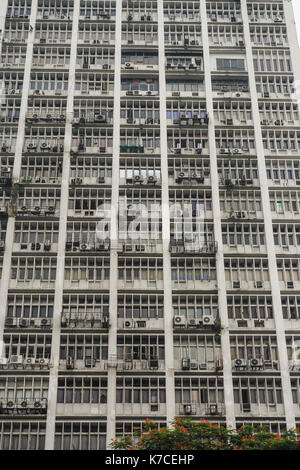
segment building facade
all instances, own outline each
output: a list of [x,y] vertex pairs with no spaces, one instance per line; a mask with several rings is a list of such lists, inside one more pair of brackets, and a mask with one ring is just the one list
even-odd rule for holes
[[[164,427],[176,416],[188,416],[234,427],[245,423],[264,424],[277,433],[300,425],[300,363],[298,357],[300,334],[300,117],[297,96],[300,62],[291,0],[182,1],[156,0],[0,0],[1,95],[0,160],[1,283],[0,288],[0,449],[106,449],[112,439],[134,432],[148,417]],[[110,238],[98,236],[106,220]]]

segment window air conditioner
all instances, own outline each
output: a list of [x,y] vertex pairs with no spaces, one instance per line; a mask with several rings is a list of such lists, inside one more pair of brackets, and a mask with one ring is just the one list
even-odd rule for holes
[[184,172],[182,171],[177,174],[176,182],[181,182],[183,178],[188,178],[189,176],[187,172]]
[[74,369],[75,365],[74,363],[74,359],[70,356],[68,356],[66,362],[66,369],[70,370]]
[[147,183],[149,184],[153,184],[157,183],[158,180],[157,177],[153,176],[148,176],[147,179]]
[[182,326],[186,326],[186,317],[181,315],[176,315],[173,320],[173,324],[175,327],[180,326],[180,327]]
[[204,315],[202,321],[203,321],[203,325],[209,325],[207,326],[214,325],[215,321],[212,315]]
[[253,368],[262,368],[264,364],[264,360],[261,358],[254,358],[250,359],[250,366]]
[[126,319],[128,320],[124,320],[124,328],[133,328],[135,327],[135,323],[134,320],[130,319]]
[[91,368],[95,367],[96,363],[95,359],[91,358],[86,358],[85,361],[85,367]]
[[234,360],[234,367],[238,369],[240,368],[244,368],[247,367],[247,361],[246,359],[242,359],[238,358]]
[[233,288],[236,289],[240,289],[240,281],[233,281]]
[[134,183],[140,183],[140,184],[144,182],[144,180],[143,176],[139,175],[135,175],[133,179]]
[[9,361],[9,359],[7,358],[0,358],[0,369],[1,369],[8,365]]
[[92,249],[91,245],[90,245],[86,243],[82,243],[81,245],[80,243],[80,251],[91,251]]
[[48,358],[42,358],[38,359],[39,362],[38,363],[40,367],[41,368],[46,367],[44,368],[49,368],[50,362]]
[[7,317],[5,321],[5,326],[8,327],[16,326],[18,321],[18,319],[17,318],[13,318]]
[[188,358],[184,359],[182,359],[182,364],[181,362],[182,370],[189,370],[190,368],[190,359]]
[[210,404],[209,407],[209,414],[212,415],[217,415],[219,414],[218,409],[218,405],[216,404]]
[[255,281],[254,283],[254,287],[258,289],[264,288],[263,287],[263,282],[261,281]]
[[23,328],[25,327],[29,327],[30,325],[30,320],[26,318],[21,318],[19,319],[18,320],[18,326]]
[[44,251],[50,251],[51,249],[51,245],[50,241],[46,240],[44,244]]
[[23,356],[21,355],[11,355],[9,359],[9,363],[17,366],[18,365],[22,365],[23,363]]
[[189,415],[193,414],[192,413],[192,405],[190,404],[186,404],[183,406],[183,410],[184,414]]
[[52,323],[52,322],[51,318],[40,318],[35,320],[35,326],[41,327],[42,328],[51,327]]

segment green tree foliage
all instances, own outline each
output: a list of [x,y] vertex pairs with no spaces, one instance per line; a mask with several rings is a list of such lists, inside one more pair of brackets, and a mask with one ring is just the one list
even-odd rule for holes
[[237,430],[227,429],[202,418],[198,423],[186,418],[179,417],[174,419],[172,427],[158,429],[156,424],[147,419],[144,424],[145,432],[141,434],[139,430],[134,432],[135,439],[130,436],[124,436],[118,440],[114,440],[111,444],[112,449],[117,450],[165,450],[169,451],[192,450],[300,450],[300,434],[298,429],[286,431],[280,435],[271,433],[263,426],[256,428],[247,425]]

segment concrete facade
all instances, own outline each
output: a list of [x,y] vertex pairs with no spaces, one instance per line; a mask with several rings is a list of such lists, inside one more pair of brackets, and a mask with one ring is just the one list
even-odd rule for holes
[[[300,425],[300,332],[300,165],[300,60],[291,1],[194,1],[2,0],[0,10],[1,95],[0,150],[1,280],[0,289],[0,449],[108,449],[112,439],[131,433],[149,417],[160,426],[170,425],[174,416],[188,416],[234,427],[247,423],[264,424],[277,433]],[[99,236],[104,219],[110,235],[103,241]],[[189,238],[197,232],[200,242],[195,249]],[[183,239],[176,236],[183,228]]]

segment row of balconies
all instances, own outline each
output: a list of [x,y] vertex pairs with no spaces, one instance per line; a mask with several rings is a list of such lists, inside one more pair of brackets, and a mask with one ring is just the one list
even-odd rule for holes
[[[63,329],[93,329],[95,328],[107,330],[109,327],[108,317],[95,314],[86,315],[82,314],[64,314],[62,318],[61,325]],[[118,318],[117,323],[117,328],[121,330],[133,332],[141,330],[164,330],[164,318],[138,319],[126,319]],[[15,318],[7,317],[5,323],[5,329],[33,330],[34,329],[51,330],[52,326],[52,318]],[[273,330],[275,327],[275,320],[271,318],[260,319],[238,318],[236,319],[229,319],[229,329],[239,331],[264,330]],[[199,319],[188,319],[184,317],[174,324],[174,332],[182,331],[187,333],[191,332],[195,333],[200,332],[205,332],[210,328],[215,332],[215,324],[209,319],[210,326]],[[284,326],[286,330],[299,329],[299,319],[296,318],[284,319]],[[295,371],[300,368],[292,364]]]
[[8,399],[0,401],[0,415],[11,415],[18,414],[16,415],[27,414],[25,415],[32,414],[47,414],[47,399],[38,399],[30,400],[26,399],[20,400],[12,400]]
[[[52,206],[24,206],[19,207],[16,211],[12,211],[14,216],[23,217],[57,217],[59,212],[59,208]],[[221,216],[223,220],[238,221],[246,221],[263,220],[263,215],[262,211],[250,210],[245,210],[239,211],[232,210],[228,211],[221,211]],[[97,217],[101,219],[107,216],[104,210],[96,209],[68,209],[68,217],[78,217],[82,218],[93,217]],[[299,216],[298,212],[282,211],[280,212],[272,212],[272,220],[298,220]],[[4,206],[0,207],[0,218],[7,218],[9,215],[9,211],[8,204]],[[213,215],[212,210],[203,210],[201,212],[205,219],[212,219]],[[133,212],[130,209],[127,215],[128,220],[135,220],[137,213]],[[192,217],[197,217],[197,210],[192,210]],[[283,250],[290,245],[287,244],[286,246],[282,246]],[[278,245],[277,250],[281,249]],[[294,247],[295,243],[290,246]]]
[[[7,415],[34,414],[47,414],[47,399],[25,400],[12,400],[8,399],[1,402],[0,413]],[[284,405],[274,403],[262,404],[264,403],[257,404],[245,402],[234,405],[236,416],[261,417],[272,417],[285,416]],[[224,403],[176,403],[176,416],[187,416],[191,415],[212,417],[221,417],[225,416],[225,407]],[[153,416],[157,415],[161,416],[166,414],[166,404],[162,403],[116,403],[115,408],[116,415],[124,416]],[[91,403],[57,403],[56,408],[56,414],[64,416],[80,416],[93,414],[97,414],[101,416],[106,416],[107,412],[107,403]],[[296,414],[299,416],[299,405],[294,405]]]
[[[200,243],[196,242],[189,242],[170,245],[169,249],[171,253],[182,254],[214,253],[218,250],[215,242],[207,243]],[[48,252],[56,253],[58,249],[58,244],[45,239],[45,242],[19,243],[13,243],[13,252],[32,253],[38,252],[41,254]],[[110,251],[110,247],[109,242],[98,243],[92,242],[83,242],[78,241],[74,242],[67,242],[66,247],[66,252],[81,253],[96,253],[101,252],[106,253]],[[125,244],[123,248],[123,253],[139,254],[156,253],[162,253],[162,241],[156,241],[152,240],[146,241],[142,240],[139,244],[129,243]],[[267,250],[266,245],[255,244],[244,245],[236,241],[231,243],[223,244],[223,249],[224,253],[247,254],[266,254]],[[300,255],[300,245],[275,246],[275,251],[278,255],[283,254]],[[5,251],[5,242],[0,239],[0,252]],[[255,286],[260,285],[258,282]]]
[[[106,370],[110,368],[114,368],[119,371],[137,370],[165,370],[165,361],[153,356],[147,359],[136,358],[118,359],[115,357],[108,360],[100,360],[88,355],[83,359],[75,359],[70,355],[64,360],[60,360],[60,370],[83,370],[91,368],[97,370]],[[5,370],[47,370],[52,366],[49,357],[23,357],[23,355],[18,355],[14,354],[7,358],[0,358],[0,369]],[[267,360],[261,357],[253,357],[249,359],[239,358],[232,360],[232,372],[258,372],[279,371],[279,361]],[[184,371],[209,371],[217,372],[223,370],[223,359],[220,358],[214,361],[206,362],[191,359],[187,357],[180,360],[174,359],[174,369]],[[289,360],[289,371],[296,372],[300,370],[300,365],[299,361]]]
[[[211,186],[210,169],[200,170],[195,169],[191,171],[182,167],[182,170],[176,172],[176,175],[169,175],[168,181],[169,185],[174,185],[178,184],[186,186],[196,186],[200,185]],[[238,178],[232,178],[228,176],[223,177],[226,171],[219,173],[220,180],[220,186],[224,186],[230,189],[239,189],[246,186],[259,186],[259,180],[256,178],[249,178],[244,174],[239,173]],[[145,175],[141,174],[135,174],[131,177],[120,177],[119,182],[120,186],[125,185],[144,186],[161,186],[161,178],[152,174]],[[110,186],[112,183],[112,178],[103,176],[92,176],[88,177],[84,176],[82,177],[70,178],[69,182],[70,186],[89,186],[106,185]],[[16,183],[24,185],[61,185],[61,176],[53,177],[29,176],[27,177],[22,177]],[[287,187],[291,189],[300,185],[300,180],[294,178],[292,179],[268,179],[268,187]],[[1,172],[0,179],[0,186],[10,187],[12,184],[11,170],[8,169]]]

